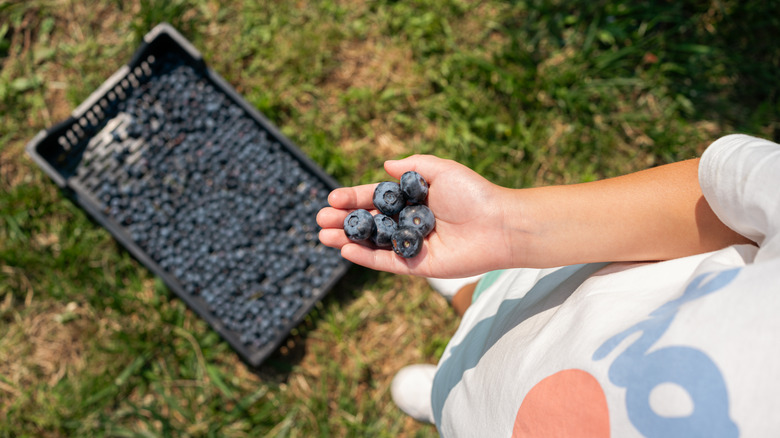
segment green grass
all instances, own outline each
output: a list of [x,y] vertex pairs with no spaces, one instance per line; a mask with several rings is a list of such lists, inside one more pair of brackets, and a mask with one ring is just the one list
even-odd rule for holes
[[217,2],[208,0],[66,1],[0,1],[0,418],[0,436],[435,436],[435,429],[406,419],[392,404],[388,386],[394,372],[408,362],[435,362],[458,324],[444,300],[432,293],[423,280],[354,269],[259,370],[247,369],[227,344],[75,205],[23,154],[24,146],[37,132],[61,120],[130,57],[143,35],[158,21],[170,21],[199,48],[209,64],[319,164],[345,185],[383,180],[382,161],[415,153],[431,153],[461,161],[496,183],[515,187],[594,180],[698,155],[716,137],[738,131],[778,140],[780,48],[770,38],[780,30],[776,1],[693,1],[663,2],[526,0],[469,2],[456,0],[275,2]]

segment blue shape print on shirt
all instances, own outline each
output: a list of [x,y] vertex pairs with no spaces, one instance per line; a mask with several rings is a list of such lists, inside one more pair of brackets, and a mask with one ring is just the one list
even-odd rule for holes
[[[626,406],[630,422],[644,435],[650,437],[732,437],[740,435],[737,426],[729,416],[729,397],[722,374],[710,357],[700,350],[686,346],[668,346],[648,352],[655,343],[667,330],[676,316],[680,306],[722,289],[732,281],[739,272],[738,268],[712,274],[705,274],[695,277],[686,288],[682,296],[665,304],[650,314],[650,318],[641,322],[609,339],[594,353],[593,360],[600,360],[604,358],[628,337],[636,333],[642,334],[616,358],[609,369],[609,379],[615,385],[626,388]],[[693,413],[684,417],[666,417],[656,414],[650,405],[650,392],[664,382],[681,386],[689,394],[694,406]]]
[[574,265],[561,268],[543,277],[522,297],[502,301],[495,314],[482,320],[471,329],[461,343],[451,347],[450,357],[441,363],[434,378],[432,397],[433,414],[437,425],[441,423],[442,411],[446,400],[450,393],[461,380],[466,372],[476,367],[484,354],[500,340],[502,335],[532,316],[561,304],[586,280],[594,273],[605,266],[605,262],[582,265]]

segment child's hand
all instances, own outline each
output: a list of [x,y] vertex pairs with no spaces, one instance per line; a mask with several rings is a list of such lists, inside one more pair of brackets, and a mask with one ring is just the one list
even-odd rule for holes
[[317,222],[323,228],[319,235],[321,242],[331,247],[340,248],[344,257],[353,262],[373,269],[399,273],[444,278],[469,276],[505,266],[512,256],[504,225],[504,207],[508,190],[491,183],[470,169],[456,162],[435,157],[417,155],[402,160],[385,162],[385,169],[389,175],[397,179],[406,171],[414,170],[423,176],[430,185],[427,202],[436,219],[436,226],[426,239],[420,254],[410,259],[405,259],[386,249],[375,249],[350,241],[343,232],[343,220],[353,210],[361,208],[375,211],[372,201],[373,194],[376,184],[336,189],[329,196],[330,207],[322,208],[317,217]]
[[587,183],[512,190],[495,185],[459,163],[430,156],[413,156],[403,160],[385,162],[385,169],[393,178],[399,178],[405,171],[416,170],[430,183],[427,203],[436,218],[436,226],[424,243],[421,253],[411,259],[404,259],[389,250],[377,250],[349,241],[343,231],[343,221],[350,211],[360,208],[373,210],[372,195],[376,184],[335,190],[329,196],[330,207],[322,209],[316,218],[321,228],[320,239],[324,244],[341,249],[345,258],[366,267],[393,272],[443,278],[463,277],[503,268],[522,267],[544,268],[594,262],[664,260],[712,251],[731,245],[753,243],[723,224],[704,198],[698,179],[699,160],[689,160],[657,167],[619,177]]

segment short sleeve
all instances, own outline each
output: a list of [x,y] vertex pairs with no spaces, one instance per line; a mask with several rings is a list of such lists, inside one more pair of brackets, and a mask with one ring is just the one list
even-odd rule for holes
[[764,139],[741,134],[734,134],[719,139],[709,146],[702,156],[699,167],[699,182],[705,198],[719,219],[730,228],[757,243],[764,257],[780,257],[780,196],[780,145]]

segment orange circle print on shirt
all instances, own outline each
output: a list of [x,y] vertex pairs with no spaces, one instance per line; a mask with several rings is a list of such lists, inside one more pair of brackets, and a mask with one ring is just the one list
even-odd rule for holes
[[591,374],[579,369],[568,369],[560,371],[545,378],[538,383],[528,392],[519,409],[514,424],[512,438],[537,437],[542,438],[579,436],[605,438],[610,436],[609,414],[605,395],[599,383]]

